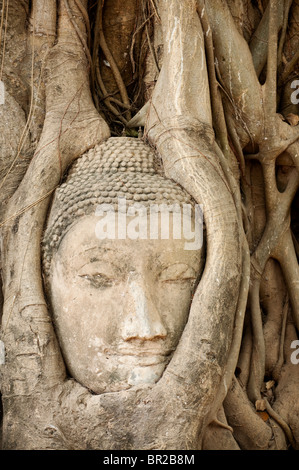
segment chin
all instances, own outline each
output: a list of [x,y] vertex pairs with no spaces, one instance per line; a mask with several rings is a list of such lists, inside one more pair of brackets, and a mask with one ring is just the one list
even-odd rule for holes
[[148,366],[143,366],[135,367],[132,371],[128,379],[128,384],[132,386],[148,385],[155,384],[161,377],[166,367],[166,361],[159,364]]

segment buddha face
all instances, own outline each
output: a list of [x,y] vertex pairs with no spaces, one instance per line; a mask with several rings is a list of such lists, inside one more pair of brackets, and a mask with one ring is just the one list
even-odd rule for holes
[[71,376],[95,393],[112,392],[154,383],[160,378],[172,356],[187,321],[192,296],[199,275],[202,269],[202,250],[185,250],[185,239],[144,239],[100,240],[95,236],[98,217],[91,215],[80,218],[64,236],[52,261],[50,276],[50,297],[57,334],[65,361]]

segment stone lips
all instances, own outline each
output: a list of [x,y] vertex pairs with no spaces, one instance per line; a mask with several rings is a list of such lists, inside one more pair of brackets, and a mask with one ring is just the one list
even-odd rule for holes
[[153,204],[195,204],[190,195],[177,184],[163,176],[160,164],[153,150],[140,139],[125,137],[113,137],[84,154],[73,164],[66,180],[55,192],[42,244],[44,273],[48,273],[53,253],[58,248],[60,241],[69,227],[81,216],[95,214],[96,206],[100,204],[111,204],[116,211],[118,207],[118,198],[126,198],[127,206],[139,203],[148,207]]

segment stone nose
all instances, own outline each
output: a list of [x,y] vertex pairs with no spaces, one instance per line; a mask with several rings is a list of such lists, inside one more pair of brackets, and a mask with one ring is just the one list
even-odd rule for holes
[[122,327],[122,337],[126,342],[134,339],[143,340],[151,340],[160,338],[164,338],[167,336],[167,332],[160,315],[149,293],[143,283],[135,280],[131,280],[128,285],[128,302],[126,306],[127,310],[127,314],[125,317]]

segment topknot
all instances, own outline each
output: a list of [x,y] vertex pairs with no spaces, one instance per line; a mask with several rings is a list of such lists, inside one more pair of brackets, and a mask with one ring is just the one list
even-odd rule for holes
[[113,137],[98,145],[81,156],[71,167],[66,180],[55,192],[42,244],[43,253],[44,271],[48,271],[53,253],[58,247],[62,238],[70,226],[80,217],[94,213],[97,205],[105,203],[110,204],[117,210],[118,197],[126,198],[128,206],[138,202],[146,206],[153,204],[194,204],[190,195],[177,184],[163,175],[161,165],[152,149],[140,139],[125,137]]

